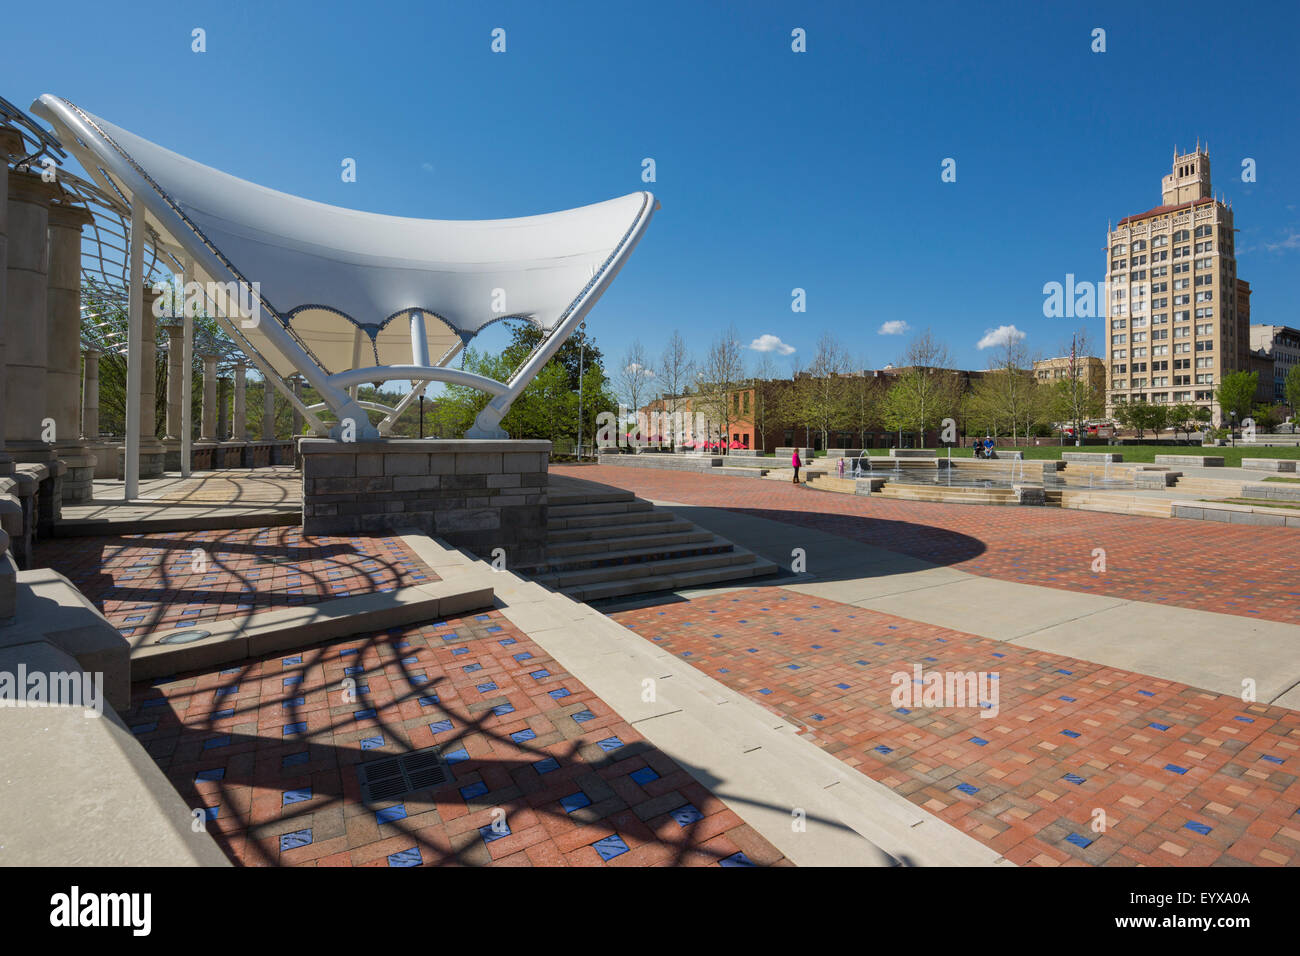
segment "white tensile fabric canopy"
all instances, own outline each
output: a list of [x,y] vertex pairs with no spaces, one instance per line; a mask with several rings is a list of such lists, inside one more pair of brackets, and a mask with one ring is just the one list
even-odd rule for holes
[[[344,390],[362,380],[451,381],[478,386],[494,395],[489,416],[480,416],[479,428],[490,434],[515,397],[576,327],[622,265],[647,226],[656,202],[647,191],[561,212],[504,220],[466,221],[425,220],[359,212],[274,191],[196,162],[83,111],[63,98],[45,94],[32,108],[54,125],[61,140],[102,187],[145,205],[148,226],[194,261],[198,281],[241,282],[261,293],[258,325],[241,322],[235,339],[278,375],[302,372],[341,418],[350,404]],[[503,318],[525,318],[548,334],[546,342],[507,384],[495,382],[442,365],[486,325]],[[366,378],[338,377],[359,367],[374,370]]]

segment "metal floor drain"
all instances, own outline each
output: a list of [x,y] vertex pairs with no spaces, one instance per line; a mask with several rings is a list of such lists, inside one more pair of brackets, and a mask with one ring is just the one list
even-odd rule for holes
[[435,746],[399,756],[389,757],[360,764],[358,768],[362,799],[368,804],[389,801],[408,794],[430,789],[455,780],[442,755],[440,747]]

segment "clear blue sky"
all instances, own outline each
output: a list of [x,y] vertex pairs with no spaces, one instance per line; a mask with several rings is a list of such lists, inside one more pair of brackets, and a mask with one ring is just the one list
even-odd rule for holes
[[[1252,282],[1254,321],[1300,325],[1300,69],[1300,14],[1295,3],[927,3],[883,4],[686,2],[618,3],[69,3],[8,8],[1,95],[25,107],[40,93],[53,92],[163,145],[266,186],[353,208],[429,218],[497,218],[558,210],[650,187],[664,204],[642,243],[590,317],[588,327],[611,359],[638,336],[654,353],[674,326],[700,354],[717,331],[733,322],[746,342],[768,333],[799,350],[781,366],[809,356],[822,330],[832,331],[869,367],[896,361],[908,337],[877,334],[885,321],[933,328],[965,368],[988,364],[977,344],[988,329],[1014,324],[1032,351],[1055,354],[1078,322],[1042,317],[1043,284],[1066,275],[1102,279],[1106,222],[1157,205],[1174,146],[1209,142],[1216,190],[1235,207],[1240,276]],[[341,158],[358,160],[358,183],[340,182]],[[490,52],[490,31],[507,29],[507,53]],[[794,287],[807,289],[807,314],[789,309]],[[641,183],[642,158],[656,159],[657,183]],[[207,30],[207,53],[189,50],[195,26]],[[790,51],[794,27],[806,29],[808,53]],[[1257,183],[1239,178],[1244,156],[1257,161]],[[957,182],[940,182],[941,161],[957,161]],[[1091,52],[1093,27],[1106,29],[1106,53]]]

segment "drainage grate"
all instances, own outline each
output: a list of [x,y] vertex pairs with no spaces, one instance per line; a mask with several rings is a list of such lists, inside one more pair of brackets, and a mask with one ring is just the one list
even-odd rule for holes
[[454,778],[441,753],[441,748],[436,746],[395,757],[388,757],[358,765],[358,771],[362,798],[365,803],[378,803],[452,782]]

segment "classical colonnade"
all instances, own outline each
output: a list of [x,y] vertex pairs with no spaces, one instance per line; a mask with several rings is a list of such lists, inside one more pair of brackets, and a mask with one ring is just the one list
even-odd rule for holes
[[[82,229],[93,217],[60,186],[35,172],[11,169],[9,163],[23,157],[24,143],[17,130],[0,125],[0,251],[0,467],[0,475],[13,475],[15,463],[62,463],[62,502],[82,502],[91,499],[94,477],[123,477],[124,443],[100,436],[100,349],[81,347]],[[199,352],[203,365],[202,414],[197,442],[181,441],[188,421],[189,392],[183,324],[164,325],[168,348],[165,435],[157,438],[155,382],[157,320],[153,308],[156,292],[145,289],[142,316],[138,428],[141,478],[162,476],[164,469],[187,473],[193,468],[270,464],[276,457],[267,443],[275,443],[275,389],[266,387],[261,439],[247,434],[246,363],[236,362],[232,378],[218,380],[219,354]],[[302,431],[301,415],[295,415],[294,433]]]

